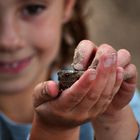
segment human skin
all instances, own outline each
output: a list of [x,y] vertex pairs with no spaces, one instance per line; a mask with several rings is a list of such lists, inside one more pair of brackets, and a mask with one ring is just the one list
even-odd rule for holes
[[[0,1],[1,17],[0,52],[1,67],[0,78],[0,111],[6,114],[8,117],[16,122],[20,122],[24,123],[31,122],[33,114],[31,95],[33,88],[37,83],[45,80],[48,70],[49,66],[54,59],[57,55],[59,48],[61,37],[61,28],[64,23],[69,19],[74,0],[68,0],[65,4],[64,0],[54,0],[34,1],[30,2],[26,1],[18,1],[9,0],[5,1]],[[65,106],[64,110],[71,109],[78,102],[75,102],[75,98],[70,98],[74,95],[78,95],[77,92],[81,87],[83,91],[89,89],[89,83],[95,83],[96,76],[94,70],[90,69],[85,74],[81,80],[70,89],[62,93],[62,95],[58,100],[54,100],[54,102],[52,105],[50,100],[46,103],[46,99],[43,93],[43,99],[39,96],[34,95],[34,106],[36,111],[34,121],[33,120],[33,130],[47,130],[47,134],[43,132],[42,138],[44,136],[50,139],[54,139],[52,137],[62,138],[62,136],[69,140],[69,136],[73,136],[73,139],[77,139],[79,132],[79,125],[85,122],[94,115],[95,118],[99,112],[93,112],[88,115],[87,108],[91,107],[93,103],[88,103],[83,106],[84,102],[79,107],[75,108],[75,112],[64,114],[61,109],[64,104]],[[107,76],[109,72],[115,78],[116,72],[116,62],[112,63],[110,62],[115,58],[115,54],[113,55],[110,53],[102,56],[100,60],[99,66],[97,72],[98,72],[97,76],[99,76],[96,81],[98,88],[101,84],[105,85],[105,83],[99,83],[103,80],[104,82],[107,81],[107,77],[101,77],[102,74]],[[58,93],[57,87],[54,82],[51,81],[48,87],[49,90],[48,95],[55,97]],[[31,14],[28,10],[30,4],[35,4],[39,4],[39,8],[37,11],[37,13],[31,10]],[[14,64],[15,62],[19,62],[19,60],[25,61],[25,58],[28,58],[28,65],[22,69],[20,64]],[[61,118],[61,124],[51,124],[57,116]],[[46,117],[47,113],[55,117],[50,116],[51,121],[45,125],[48,120],[42,118]],[[32,131],[31,138],[43,131]],[[82,84],[86,78],[88,87],[82,88]],[[77,97],[79,100],[88,92],[81,92],[80,97]],[[81,115],[82,118],[79,118],[80,113],[84,113],[86,112],[85,116]],[[50,135],[53,131],[57,135]],[[51,104],[50,105],[46,109],[46,104]],[[116,82],[113,78],[110,82]],[[122,69],[118,68],[120,72],[121,74]],[[96,90],[95,85],[92,90]],[[58,131],[58,126],[60,130],[65,130],[63,131]],[[39,125],[41,127],[34,127]],[[90,73],[92,76],[89,77]],[[29,59],[30,55],[32,57]],[[39,92],[39,94],[43,92]],[[57,105],[57,109],[55,108]],[[81,112],[79,111],[84,110]]]
[[[59,1],[55,0],[44,0],[26,1],[22,0],[20,1],[8,0],[4,1],[0,0],[0,54],[0,110],[4,113],[10,118],[15,121],[22,122],[31,122],[33,114],[32,101],[32,95],[33,89],[36,84],[45,80],[48,78],[48,73],[49,67],[52,62],[56,58],[59,51],[60,44],[61,38],[61,33],[62,25],[70,19],[71,13],[72,8],[74,4],[74,0],[70,0],[66,1],[62,0]],[[21,64],[16,65],[20,60],[25,61],[26,57],[28,60],[25,67],[21,69]]]
[[[134,93],[136,87],[137,79],[137,71],[135,65],[132,64],[131,59],[131,55],[127,50],[123,49],[122,49],[117,52],[117,65],[123,68],[123,73],[118,75],[118,78],[116,75],[116,80],[119,82],[116,82],[114,86],[115,87],[114,89],[107,92],[106,93],[106,89],[110,89],[111,84],[107,84],[107,86],[103,91],[102,95],[99,99],[98,101],[93,108],[93,110],[97,109],[102,110],[103,107],[105,109],[101,115],[99,115],[95,120],[94,115],[92,120],[93,124],[95,130],[96,138],[100,140],[104,139],[106,140],[110,139],[110,138],[114,140],[121,139],[135,139],[137,135],[138,131],[138,127],[134,117],[132,111],[128,105],[128,104],[132,97]],[[83,53],[84,51],[81,61],[79,58],[79,63],[75,64],[75,68],[82,70],[81,68],[85,69],[90,55],[91,57],[90,50],[94,50],[93,49],[94,44],[89,46],[89,51],[82,48],[85,46],[90,43],[83,42],[78,48],[79,51],[84,50]],[[114,49],[110,46],[106,44],[102,44],[104,45],[99,46],[94,59],[92,63],[91,63],[89,67],[94,67],[94,62],[102,56],[102,54],[110,53],[114,52]],[[114,76],[110,76],[109,81],[112,81],[113,77]],[[130,132],[129,135],[125,135],[125,132]],[[103,105],[107,99],[109,99],[107,103]],[[110,95],[108,93],[111,92],[110,97],[106,95]],[[79,66],[81,67],[76,67]]]
[[[1,62],[4,62],[4,65],[11,63],[17,62],[26,58],[32,57],[27,67],[14,73],[15,72],[7,72],[5,67],[4,72],[0,72],[0,88],[1,94],[7,94],[5,93],[13,94],[17,92],[21,91],[25,89],[38,80],[41,75],[42,78],[42,72],[44,79],[46,75],[46,71],[56,56],[58,52],[60,44],[61,36],[61,27],[63,23],[64,13],[63,9],[64,1],[62,0],[58,3],[56,0],[52,1],[33,1],[35,2],[29,1],[21,1],[20,4],[18,0],[16,4],[14,0],[8,0],[5,2],[0,0],[1,12],[2,13],[1,20],[0,53],[0,58]],[[30,7],[37,6],[36,11],[32,13],[32,12]]]
[[[140,34],[139,29],[140,31],[140,25],[139,27],[140,21],[140,1],[138,0],[133,1],[131,0],[127,0],[127,4],[126,5],[126,1],[118,0],[111,0],[105,1],[99,0],[95,0],[91,2],[91,5],[93,5],[94,12],[90,28],[92,40],[96,42],[96,44],[101,44],[102,42],[106,42],[112,45],[117,49],[125,48],[130,51],[133,57],[133,62],[137,67],[138,73],[140,73],[139,60],[139,48],[140,40],[139,38]],[[137,88],[140,89],[140,82],[137,83]],[[139,77],[138,80],[139,82]]]
[[[57,84],[52,81],[49,81],[43,84],[38,85],[35,90],[34,97],[34,105],[36,112],[34,122],[38,122],[38,124],[34,123],[33,128],[33,134],[37,127],[42,128],[47,131],[50,126],[55,126],[51,129],[56,130],[71,130],[71,128],[75,128],[79,125],[85,122],[92,121],[94,126],[97,140],[104,139],[102,138],[108,139],[110,138],[114,140],[119,139],[121,140],[128,139],[132,140],[136,138],[138,131],[138,127],[135,119],[128,104],[133,95],[136,85],[137,74],[135,66],[131,64],[131,60],[130,53],[125,50],[120,50],[117,52],[110,46],[106,44],[102,44],[97,50],[95,58],[99,58],[99,63],[97,67],[97,70],[91,69],[92,65],[89,65],[90,68],[82,75],[80,79],[69,88],[63,91],[59,97],[60,98],[54,98],[58,92],[58,88]],[[80,48],[79,50],[86,50],[85,47],[86,45],[87,51],[83,51],[83,57],[80,62],[79,58],[80,65],[79,69],[87,67],[88,59],[92,51],[93,47],[93,43],[89,41],[83,41],[78,45],[77,49]],[[126,81],[123,81],[124,77],[124,70],[127,74]],[[46,94],[41,90],[46,88]],[[123,134],[130,132],[127,136]],[[122,56],[125,58],[122,60]],[[46,118],[50,115],[51,117]],[[122,125],[124,127],[119,127]],[[83,58],[86,59],[83,61]]]
[[[74,6],[75,0],[43,0],[27,1],[23,0],[19,1],[9,0],[4,1],[0,0],[0,14],[1,12],[0,21],[0,65],[0,111],[4,113],[8,117],[12,120],[19,123],[31,123],[33,118],[33,108],[32,97],[33,89],[36,84],[45,80],[48,78],[48,73],[51,63],[56,59],[59,52],[60,45],[61,39],[61,34],[62,26],[70,19],[73,6]],[[63,132],[56,135],[58,139],[62,134],[65,139],[73,133]],[[79,129],[76,129],[75,133],[74,138],[77,139],[79,133]],[[48,137],[52,140],[52,135]]]

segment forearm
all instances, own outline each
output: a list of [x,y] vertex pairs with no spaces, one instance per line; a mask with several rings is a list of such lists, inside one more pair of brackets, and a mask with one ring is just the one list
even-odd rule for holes
[[103,116],[105,117],[92,122],[93,123],[95,132],[96,140],[110,140],[108,139],[115,140],[135,140],[138,134],[138,125],[136,121],[130,108],[131,107],[125,107],[120,113],[115,116]]
[[43,140],[63,140],[61,139],[68,140],[79,140],[79,134],[80,128],[78,127],[70,129],[53,129],[53,127],[46,128],[46,127],[44,128],[41,126],[35,121],[33,121],[32,129],[31,131],[30,140],[40,140],[38,139]]

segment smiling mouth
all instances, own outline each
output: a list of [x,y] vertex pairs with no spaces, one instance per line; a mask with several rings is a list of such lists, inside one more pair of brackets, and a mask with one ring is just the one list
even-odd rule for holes
[[29,56],[31,57],[28,57],[24,59],[12,62],[6,62],[0,61],[0,73],[15,74],[22,72],[27,66],[28,68],[28,66],[30,63],[33,57],[34,56]]

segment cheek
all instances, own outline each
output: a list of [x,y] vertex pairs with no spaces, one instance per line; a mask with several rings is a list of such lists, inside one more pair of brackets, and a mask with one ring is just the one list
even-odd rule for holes
[[[49,28],[50,27],[45,28],[37,29],[37,31],[34,31],[34,32],[31,39],[31,46],[34,47],[34,48],[37,52],[38,53],[41,60],[41,63],[44,63],[48,65],[53,62],[56,57],[59,51],[61,39],[61,27],[57,25],[58,26],[53,26],[53,25]],[[53,27],[55,28],[52,28]]]

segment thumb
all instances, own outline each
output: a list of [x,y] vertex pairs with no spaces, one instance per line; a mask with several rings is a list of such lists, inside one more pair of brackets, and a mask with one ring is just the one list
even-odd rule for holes
[[45,81],[47,82],[43,82],[37,85],[34,90],[33,97],[33,105],[35,108],[44,103],[45,102],[52,100],[56,97],[57,97],[58,93],[59,93],[58,91],[58,87],[57,83],[56,83],[53,81]]

